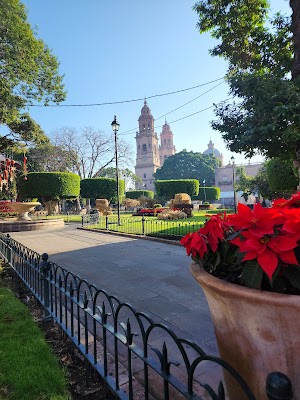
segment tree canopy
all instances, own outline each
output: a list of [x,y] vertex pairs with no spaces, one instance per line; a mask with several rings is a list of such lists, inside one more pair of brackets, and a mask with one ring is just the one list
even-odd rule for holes
[[24,112],[28,106],[34,102],[41,102],[46,105],[50,102],[59,103],[65,99],[65,94],[62,82],[63,77],[59,73],[59,63],[47,46],[35,33],[28,22],[26,10],[19,0],[1,0],[0,15],[0,100],[0,125],[5,126],[0,138],[0,151],[6,149],[18,141],[40,143],[44,143],[48,141],[40,126],[31,118],[28,112]]
[[246,156],[251,157],[258,152],[269,158],[278,157],[300,161],[300,83],[299,75],[300,69],[300,7],[299,1],[290,0],[290,5],[292,9],[292,18],[277,13],[274,17],[268,18],[269,4],[266,0],[201,0],[193,7],[199,17],[198,27],[201,33],[210,31],[212,36],[220,41],[211,51],[212,56],[220,56],[229,62],[228,74],[226,78],[230,87],[230,92],[236,100],[232,101],[226,101],[216,106],[215,110],[218,119],[212,123],[213,128],[220,131],[230,150],[236,152],[245,152]]
[[167,158],[162,167],[158,169],[154,175],[156,180],[165,180],[188,179],[197,179],[199,182],[206,181],[207,186],[215,185],[215,168],[221,164],[214,156],[204,154],[197,152],[183,150],[176,154]]

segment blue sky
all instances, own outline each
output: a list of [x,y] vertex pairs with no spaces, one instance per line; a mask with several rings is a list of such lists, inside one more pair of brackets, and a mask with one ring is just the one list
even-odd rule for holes
[[[48,45],[60,61],[60,72],[66,75],[64,81],[68,95],[64,104],[84,104],[112,102],[142,98],[192,87],[222,78],[225,74],[227,65],[222,59],[210,56],[208,51],[215,44],[208,34],[200,35],[196,28],[197,14],[191,9],[196,0],[109,0],[85,0],[22,0],[28,10],[29,23],[37,28],[38,34]],[[178,152],[183,149],[204,152],[211,137],[218,151],[222,151],[226,164],[233,154],[227,150],[220,133],[211,129],[210,122],[214,117],[212,108],[176,122],[171,122],[202,110],[229,97],[226,82],[215,88],[222,80],[196,89],[172,95],[152,98],[147,100],[155,120],[156,131],[159,135],[166,114],[201,95],[198,99],[166,116],[174,135],[174,142]],[[111,123],[115,114],[120,124],[120,135],[130,143],[135,154],[135,132],[138,125],[137,121],[143,104],[143,100],[135,102],[103,106],[87,107],[30,108],[32,115],[50,138],[53,131],[65,126],[78,128],[90,126],[111,134]],[[289,15],[290,11],[287,0],[272,0],[272,5],[274,12],[281,9]],[[234,154],[237,163],[247,163],[243,155]],[[250,160],[255,162],[263,160],[259,155]]]

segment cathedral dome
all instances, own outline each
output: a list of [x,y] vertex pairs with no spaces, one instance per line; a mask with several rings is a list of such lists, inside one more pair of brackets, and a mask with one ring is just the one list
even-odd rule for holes
[[210,140],[210,141],[208,145],[208,149],[203,152],[203,154],[212,154],[217,158],[222,156],[220,152],[216,149],[214,147],[214,143]]

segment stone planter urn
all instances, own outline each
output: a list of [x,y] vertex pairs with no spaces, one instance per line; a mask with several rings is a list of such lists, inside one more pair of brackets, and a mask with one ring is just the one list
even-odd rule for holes
[[[266,379],[269,374],[276,371],[283,373],[291,380],[294,394],[293,400],[300,400],[300,296],[275,293],[253,289],[226,282],[211,275],[196,263],[192,263],[190,267],[191,273],[203,289],[210,308],[220,355],[220,357],[230,364],[242,377],[249,386],[257,400],[268,400],[266,393]],[[230,400],[242,400],[246,398],[231,376],[224,371],[224,379]]]
[[41,205],[41,203],[39,202],[12,202],[7,205],[15,212],[18,212],[19,214],[17,221],[30,221],[31,219],[28,215],[29,212],[33,210],[36,206]]

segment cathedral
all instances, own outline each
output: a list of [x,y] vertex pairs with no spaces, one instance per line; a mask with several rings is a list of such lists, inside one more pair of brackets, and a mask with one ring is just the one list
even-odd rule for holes
[[166,158],[177,153],[173,141],[173,134],[166,120],[162,128],[162,131],[160,135],[160,145],[157,133],[154,130],[154,120],[149,107],[145,99],[143,108],[141,110],[141,114],[138,120],[139,124],[139,130],[136,135],[136,159],[135,174],[142,179],[142,183],[138,185],[138,189],[155,190],[153,174],[162,166]]

